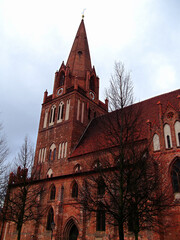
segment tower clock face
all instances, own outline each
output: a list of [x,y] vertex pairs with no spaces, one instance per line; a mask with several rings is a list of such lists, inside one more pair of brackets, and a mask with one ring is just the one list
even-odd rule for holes
[[57,94],[58,96],[62,95],[63,92],[63,88],[61,88],[57,90]]
[[92,100],[96,99],[95,98],[95,94],[92,92],[90,92],[89,95]]

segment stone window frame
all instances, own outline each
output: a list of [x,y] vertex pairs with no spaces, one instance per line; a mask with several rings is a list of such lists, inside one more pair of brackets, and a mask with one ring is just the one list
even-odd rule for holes
[[59,123],[63,121],[64,119],[64,114],[65,106],[64,101],[61,101],[59,104],[58,108],[58,112],[57,123]]
[[176,121],[174,125],[175,132],[176,140],[177,147],[180,147],[180,121]]
[[54,211],[52,207],[53,206],[51,206],[48,211],[47,215],[46,230],[52,230],[51,227],[51,223],[54,222]]
[[56,109],[56,105],[54,105],[56,104],[52,105],[50,112],[49,125],[50,126],[54,125],[55,119]]
[[72,185],[72,186],[71,190],[72,189],[71,193],[71,197],[74,198],[78,198],[78,192],[79,188],[78,190],[78,185],[76,181],[74,181]]
[[96,231],[105,231],[106,227],[106,217],[105,210],[102,210],[104,209],[100,206],[99,206],[96,213]]
[[158,134],[156,132],[153,137],[153,150],[155,151],[159,151],[160,149],[160,139]]
[[54,184],[52,184],[50,188],[50,200],[55,200],[56,192],[56,188]]
[[171,130],[170,126],[167,122],[165,125],[164,123],[164,127],[163,130],[164,128],[164,133],[165,147],[167,149],[171,149],[172,147],[172,143]]

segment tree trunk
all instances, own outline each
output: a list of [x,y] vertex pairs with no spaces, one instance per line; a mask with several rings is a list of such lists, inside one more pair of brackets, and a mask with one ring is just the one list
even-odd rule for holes
[[119,240],[124,240],[124,232],[123,223],[119,223],[119,227],[118,225],[119,229]]
[[135,239],[136,240],[138,240],[138,233],[134,233]]
[[21,239],[21,235],[22,225],[18,228],[18,233],[17,240],[20,240]]
[[4,219],[3,219],[1,227],[0,238],[0,240],[2,239],[3,231],[4,227],[5,223],[4,225],[5,222]]

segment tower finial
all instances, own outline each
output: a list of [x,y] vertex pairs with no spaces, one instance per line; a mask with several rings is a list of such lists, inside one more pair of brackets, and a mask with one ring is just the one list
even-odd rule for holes
[[83,9],[82,15],[82,19],[84,19],[84,13],[86,9]]

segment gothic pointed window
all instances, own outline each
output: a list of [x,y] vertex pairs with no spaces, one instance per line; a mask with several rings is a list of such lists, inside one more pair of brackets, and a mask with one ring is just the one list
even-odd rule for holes
[[58,115],[57,122],[62,122],[64,117],[64,102],[60,102],[58,110]]
[[50,114],[49,125],[53,125],[55,120],[56,107],[54,104],[51,108]]
[[56,147],[53,152],[53,162],[55,160],[56,154]]
[[176,121],[175,126],[174,124],[176,138],[176,142],[178,147],[180,147],[180,122],[178,121]]
[[165,142],[165,146],[167,149],[172,148],[172,145],[171,132],[170,126],[167,124],[165,124],[164,127],[164,134]]
[[51,161],[52,150],[50,148],[49,155],[49,161]]
[[72,187],[72,198],[77,198],[78,196],[78,185],[75,181]]
[[166,136],[167,140],[167,144],[168,148],[171,148],[170,136],[168,135]]
[[100,170],[102,167],[102,165],[100,161],[98,160],[96,160],[93,164],[93,169],[96,170]]
[[48,113],[49,110],[47,109],[46,108],[45,113],[44,119],[43,128],[46,128],[47,127]]
[[51,227],[52,222],[54,222],[54,212],[52,207],[51,207],[48,213],[47,220],[46,229],[48,230],[52,230]]
[[95,91],[95,77],[93,76],[91,76],[90,81],[90,85],[89,86],[90,90]]
[[97,193],[99,196],[103,196],[105,193],[105,184],[103,178],[99,178],[97,181]]
[[65,74],[63,70],[60,74],[59,81],[59,85],[60,87],[64,85],[65,78]]
[[53,172],[51,168],[50,168],[47,173],[47,178],[49,178],[53,177]]
[[56,145],[53,143],[50,148],[49,153],[49,161],[55,160],[56,152]]
[[76,166],[74,168],[74,172],[76,173],[81,172],[81,168],[80,164],[76,164]]
[[156,151],[160,150],[160,143],[158,134],[154,134],[153,139],[153,145],[154,151]]
[[68,120],[69,119],[70,107],[70,100],[69,98],[66,102],[66,109],[65,116],[65,120]]
[[50,200],[54,200],[55,198],[56,193],[56,189],[54,185],[52,185],[50,195]]
[[97,210],[96,215],[96,231],[105,231],[105,212],[103,208],[101,207],[100,206]]
[[137,204],[131,201],[130,202],[129,201],[130,205],[128,209],[129,213],[128,214],[128,231],[131,232],[136,232],[134,231],[138,228],[139,224],[139,221],[138,208]]
[[173,163],[172,167],[171,174],[173,189],[174,193],[180,193],[180,158],[177,158],[175,162]]

